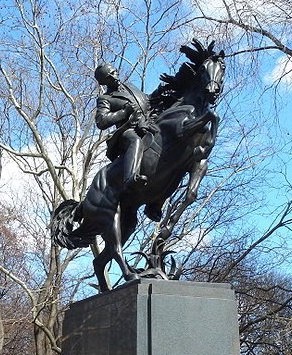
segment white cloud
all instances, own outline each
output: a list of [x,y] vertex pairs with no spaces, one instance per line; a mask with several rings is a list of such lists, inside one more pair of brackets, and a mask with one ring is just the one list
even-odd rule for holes
[[276,65],[272,71],[265,78],[268,83],[275,82],[279,82],[287,87],[287,88],[292,89],[292,59],[291,57],[283,56],[277,61]]
[[[41,171],[46,169],[46,165],[43,159],[30,157],[26,158],[26,161],[20,159],[18,164],[5,151],[3,152],[2,163],[3,168],[0,178],[0,196],[2,203],[3,201],[8,205],[20,205],[27,204],[29,199],[33,194],[38,200],[44,200],[39,186],[35,180],[33,174],[23,172],[20,167],[24,170],[31,171]],[[60,139],[51,135],[43,143],[50,158],[53,164],[57,166],[61,166],[62,156],[60,150],[62,146]],[[75,164],[68,158],[65,164],[72,172],[75,179],[79,180],[83,178],[83,171],[82,169],[84,157],[81,151],[75,152],[71,151],[72,155],[74,154]],[[94,165],[88,175],[88,184],[90,184],[94,176],[101,167],[108,163],[108,161],[105,156],[106,143],[105,142],[98,148],[98,152],[94,152],[96,156]],[[54,189],[52,179],[48,173],[45,173],[39,177],[43,183],[43,187],[50,196]],[[70,198],[72,195],[72,175],[64,173],[64,187]],[[38,152],[34,146],[24,148],[28,152]],[[88,149],[86,141],[82,146],[82,151],[86,153]],[[78,191],[76,191],[76,196],[78,195]],[[40,205],[44,202],[40,201]]]
[[235,20],[239,18],[247,23],[258,24],[258,20],[259,21],[265,20],[265,24],[278,23],[282,19],[282,15],[285,9],[280,9],[274,2],[267,0],[255,0],[251,1],[245,0],[239,0],[235,2],[234,0],[226,0],[224,5],[223,0],[215,0],[212,2],[207,2],[204,0],[198,0],[194,2],[201,8],[205,15],[217,18],[218,19],[226,19],[228,16],[228,11]]
[[182,239],[178,241],[175,240],[175,244],[171,247],[169,249],[176,252],[180,252],[182,251],[187,253],[194,249],[194,248],[198,250],[205,246],[209,244],[210,240],[209,236],[204,229],[199,229],[195,228],[197,229],[191,230],[185,234],[184,235]]
[[24,204],[27,200],[28,186],[32,189],[36,189],[37,187],[36,183],[31,175],[26,174],[21,171],[16,163],[4,153],[2,159],[2,163],[3,167],[1,175],[0,186],[0,191],[1,201],[9,205],[13,204],[16,200],[20,204]]
[[195,2],[206,16],[213,16],[217,18],[226,18],[227,13],[222,0],[215,0],[212,2],[208,2],[200,0],[199,1],[195,1]]

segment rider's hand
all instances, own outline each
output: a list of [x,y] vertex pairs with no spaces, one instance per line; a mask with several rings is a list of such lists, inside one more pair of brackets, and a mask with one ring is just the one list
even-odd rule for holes
[[127,103],[124,107],[125,112],[127,116],[129,116],[133,113],[135,109],[134,106],[129,103]]
[[131,125],[131,126],[135,126],[139,123],[141,116],[141,111],[136,111],[129,117],[129,121]]

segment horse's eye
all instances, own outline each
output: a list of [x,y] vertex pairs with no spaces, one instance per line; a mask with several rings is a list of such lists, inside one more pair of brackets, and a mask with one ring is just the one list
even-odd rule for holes
[[221,69],[225,70],[226,66],[223,60],[219,59],[218,61],[221,65]]

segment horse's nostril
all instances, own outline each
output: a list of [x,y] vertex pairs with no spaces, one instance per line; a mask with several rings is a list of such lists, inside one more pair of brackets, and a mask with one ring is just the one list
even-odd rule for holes
[[210,94],[219,94],[220,92],[220,86],[217,82],[213,81],[209,83],[206,87],[206,92]]

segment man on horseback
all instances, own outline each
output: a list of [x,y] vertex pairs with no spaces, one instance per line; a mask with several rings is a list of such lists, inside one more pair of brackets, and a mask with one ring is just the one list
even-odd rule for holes
[[149,102],[147,96],[135,87],[129,84],[122,83],[119,79],[117,70],[110,64],[106,63],[98,66],[95,71],[95,77],[99,84],[107,86],[107,90],[105,94],[99,96],[97,102],[97,109],[95,118],[98,129],[106,129],[115,125],[116,130],[112,136],[107,142],[108,146],[107,153],[108,158],[112,161],[123,153],[124,159],[124,185],[125,189],[131,188],[137,186],[142,186],[147,184],[147,177],[144,175],[140,175],[140,169],[143,152],[143,144],[141,139],[145,133],[149,128],[148,120]]
[[[154,124],[149,117],[150,108],[149,97],[134,86],[127,83],[122,83],[119,79],[117,70],[111,64],[105,63],[97,67],[95,71],[95,77],[99,84],[107,86],[107,90],[105,94],[99,96],[97,102],[97,107],[95,119],[98,129],[105,129],[114,126],[117,128],[113,135],[107,142],[108,147],[107,152],[108,158],[112,161],[122,154],[124,155],[124,188],[127,189],[139,186],[146,186],[148,177],[140,174],[140,168],[143,155],[143,145],[142,138],[147,131],[154,133],[156,129]],[[144,212],[146,216],[154,221],[159,221],[162,215],[161,206],[151,205],[146,205]]]

